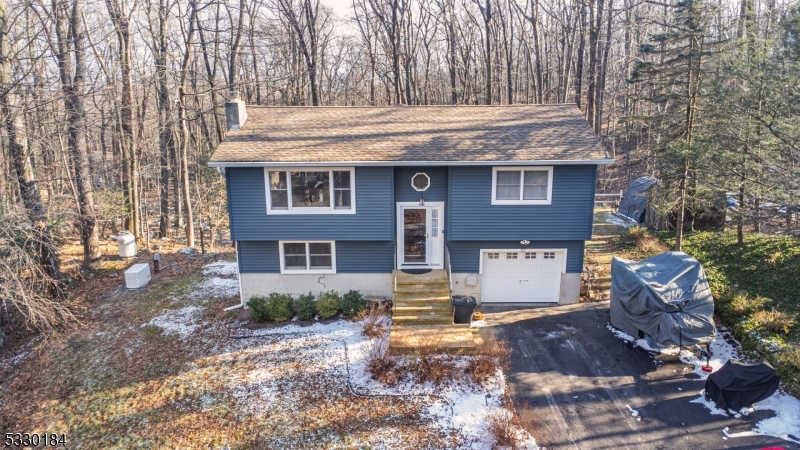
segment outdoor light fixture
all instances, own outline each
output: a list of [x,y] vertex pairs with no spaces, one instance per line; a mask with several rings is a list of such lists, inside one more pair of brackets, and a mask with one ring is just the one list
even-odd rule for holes
[[520,244],[524,246],[526,246],[530,244],[530,241],[528,240],[523,240],[519,242],[521,243]]
[[421,194],[419,201],[419,206],[425,206],[424,199],[422,195]]
[[488,392],[485,396],[485,401],[487,407],[488,405],[488,401],[491,397],[491,394],[489,393]]

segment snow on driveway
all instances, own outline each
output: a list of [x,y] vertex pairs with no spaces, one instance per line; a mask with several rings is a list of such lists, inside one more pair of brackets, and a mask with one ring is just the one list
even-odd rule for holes
[[[698,398],[693,399],[689,403],[698,403],[706,407],[712,415],[730,415],[737,417],[748,414],[755,410],[772,410],[776,416],[759,421],[751,432],[729,433],[727,427],[723,430],[724,438],[763,435],[776,437],[800,444],[800,400],[778,391],[770,397],[738,412],[724,410],[717,407],[714,402],[706,399],[702,389]],[[708,363],[712,368],[714,372],[720,369],[729,359],[740,360],[739,353],[740,344],[729,334],[724,327],[719,327],[714,341],[710,342],[711,357]],[[707,364],[706,358],[700,358],[687,349],[680,349],[680,361],[694,366],[694,373],[698,375],[698,381],[705,381],[709,374],[702,370],[702,366]],[[649,347],[644,339],[636,340],[629,335],[615,328],[609,324],[607,328],[619,338],[627,342],[634,342],[634,346],[639,346],[649,351],[659,352]],[[660,352],[675,354],[678,348],[674,346]]]

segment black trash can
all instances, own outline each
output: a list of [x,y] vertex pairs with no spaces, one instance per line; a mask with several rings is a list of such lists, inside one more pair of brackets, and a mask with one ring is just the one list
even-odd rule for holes
[[454,323],[459,324],[467,324],[471,323],[472,315],[474,310],[477,305],[477,301],[475,297],[471,296],[452,296],[451,302],[454,306],[455,311],[454,314]]

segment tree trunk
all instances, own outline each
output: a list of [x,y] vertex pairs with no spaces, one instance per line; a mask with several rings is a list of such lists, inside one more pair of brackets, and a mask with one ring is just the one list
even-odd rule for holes
[[682,251],[683,231],[685,219],[686,199],[686,181],[689,171],[688,158],[684,162],[684,168],[680,182],[679,191],[679,198],[676,222],[676,234],[674,251],[678,252]]
[[601,29],[604,4],[604,0],[596,0],[596,10],[590,6],[589,59],[589,81],[587,87],[587,100],[586,117],[589,123],[594,127],[596,119],[596,93],[598,76],[599,42],[600,29]]
[[600,63],[600,67],[597,79],[597,84],[595,106],[595,117],[594,128],[596,133],[600,136],[602,129],[602,117],[604,105],[604,99],[608,61],[612,39],[613,0],[609,0],[607,17],[608,16],[604,48],[602,52],[602,58]]
[[180,130],[180,171],[181,193],[185,218],[185,233],[187,241],[187,247],[194,247],[194,235],[193,218],[190,191],[190,184],[188,166],[188,154],[189,134],[186,113],[186,104],[187,100],[186,89],[188,73],[193,51],[192,46],[193,36],[195,29],[195,22],[197,15],[197,5],[193,0],[190,4],[191,13],[188,22],[189,24],[186,41],[186,47],[181,68],[180,79],[178,93],[178,119]]
[[168,9],[167,0],[159,0],[158,13],[157,34],[154,38],[153,47],[155,51],[155,66],[158,94],[157,98],[159,127],[159,158],[160,172],[159,195],[160,210],[159,221],[159,238],[170,238],[169,194],[171,165],[170,150],[173,146],[172,139],[172,131],[173,127],[171,110],[169,102],[167,75],[167,55],[168,51],[167,32]]
[[581,4],[580,19],[580,30],[579,32],[580,36],[576,62],[575,87],[575,103],[580,110],[582,106],[582,91],[583,71],[585,47],[585,32],[586,10],[586,0],[580,0]]
[[140,219],[140,210],[138,174],[138,160],[133,129],[132,64],[130,49],[130,27],[128,13],[129,9],[125,0],[106,0],[106,6],[113,23],[118,43],[122,93],[120,107],[120,144],[124,167],[123,180],[124,187],[123,194],[128,215],[126,227],[139,238],[142,234]]
[[80,0],[74,0],[71,21],[71,34],[75,58],[75,71],[71,86],[64,85],[68,114],[68,143],[78,191],[78,204],[81,232],[81,239],[83,246],[83,267],[88,269],[97,267],[100,256],[100,251],[96,215],[94,209],[94,202],[92,180],[88,155],[84,121],[85,115],[83,100],[85,93],[86,59],[85,53],[82,5]]
[[51,295],[55,298],[64,298],[65,294],[60,284],[61,275],[59,262],[37,186],[29,153],[27,138],[25,131],[22,110],[10,90],[11,80],[11,66],[9,58],[9,51],[8,20],[4,0],[0,0],[0,106],[3,118],[3,124],[8,142],[8,156],[16,178],[20,196],[37,237],[38,250],[42,267],[47,276],[56,281],[53,285]]

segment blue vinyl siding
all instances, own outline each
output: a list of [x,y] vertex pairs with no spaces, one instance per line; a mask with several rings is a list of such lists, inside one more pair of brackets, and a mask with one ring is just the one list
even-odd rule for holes
[[492,167],[451,167],[449,179],[450,185],[447,209],[449,227],[448,241],[503,240],[582,240],[591,239],[593,210],[597,165],[555,165],[553,172],[552,205],[491,205]]
[[[336,257],[337,273],[390,273],[394,267],[394,243],[390,241],[382,242],[368,242],[336,241]],[[239,241],[237,245],[240,269],[240,273],[280,273],[279,246],[278,241]]]
[[232,239],[238,241],[277,240],[328,240],[393,241],[395,237],[393,179],[394,167],[359,167],[355,169],[356,203],[356,214],[296,215],[267,215],[264,168],[226,168],[226,174]]
[[237,244],[238,257],[240,273],[280,273],[279,250],[277,241],[238,241]]
[[[453,273],[478,273],[481,255],[479,250],[502,249],[514,249],[521,248],[519,241],[458,241],[447,243]],[[584,241],[539,241],[533,242],[524,248],[531,249],[567,249],[566,273],[578,273],[582,271],[583,265]]]
[[[421,193],[425,201],[447,202],[448,180],[448,171],[447,167],[397,167],[395,170],[395,202],[416,202],[420,200]],[[414,175],[420,172],[424,172],[430,177],[431,181],[430,187],[426,191],[422,192],[416,191],[411,185],[411,180]]]
[[389,241],[383,242],[366,242],[344,241],[336,241],[337,273],[390,273],[394,268],[394,242]]

